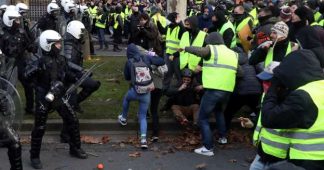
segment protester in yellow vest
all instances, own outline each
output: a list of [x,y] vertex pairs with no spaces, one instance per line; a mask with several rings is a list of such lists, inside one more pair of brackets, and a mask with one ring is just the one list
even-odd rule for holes
[[202,148],[195,149],[195,153],[207,156],[214,156],[213,147],[214,144],[213,139],[213,134],[211,130],[210,131],[209,120],[210,114],[215,113],[217,123],[218,131],[220,137],[218,142],[222,144],[228,143],[225,134],[226,130],[223,112],[228,101],[230,96],[234,89],[238,64],[238,54],[225,46],[221,35],[217,32],[213,32],[206,37],[205,41],[208,45],[205,47],[201,47],[187,46],[184,51],[198,56],[203,59],[202,76],[202,83],[204,90],[204,94],[201,101],[199,115],[199,125],[201,129],[202,137]]
[[221,34],[224,40],[225,44],[228,48],[232,48],[236,47],[236,39],[234,27],[232,23],[228,20],[226,18],[224,11],[220,10],[218,10],[213,14],[212,19],[213,26],[212,27],[208,29],[208,33],[214,32],[217,31]]
[[173,12],[168,15],[167,18],[171,23],[165,28],[163,28],[161,24],[160,25],[158,21],[158,28],[161,33],[166,35],[166,47],[165,54],[166,52],[165,59],[166,63],[168,67],[168,71],[164,78],[163,84],[166,89],[169,87],[174,74],[175,74],[176,78],[178,82],[181,80],[181,73],[179,65],[179,62],[180,52],[178,51],[180,43],[180,40],[183,34],[186,30],[184,27],[182,22],[181,22],[179,14],[177,12]]
[[241,5],[235,7],[233,13],[234,23],[233,23],[237,36],[236,35],[237,39],[236,42],[239,47],[243,47],[244,51],[247,52],[251,49],[251,46],[250,39],[252,39],[253,20],[251,18],[247,12],[246,14],[244,7]]
[[96,6],[95,5],[93,1],[91,1],[90,4],[90,6],[88,10],[90,15],[90,17],[93,21],[92,24],[93,22],[92,29],[92,34],[94,34],[96,30],[96,26],[95,26],[97,14],[98,14],[98,7]]
[[[161,9],[157,8],[159,7],[152,6],[150,10],[151,18],[152,22],[158,27],[158,23],[159,24],[164,28],[166,28],[167,24],[167,19],[162,15],[161,14]],[[163,34],[160,32],[163,39],[165,39],[165,34]]]
[[124,19],[122,11],[122,7],[118,5],[116,7],[116,13],[114,17],[113,34],[113,44],[114,42],[113,48],[114,46],[113,51],[118,52],[122,50],[117,46],[122,43],[122,36],[124,25]]
[[101,50],[103,49],[103,45],[105,45],[106,50],[108,48],[108,44],[105,39],[105,31],[107,19],[107,13],[102,10],[99,10],[98,12],[98,16],[96,17],[96,21],[95,25],[98,30],[98,36],[100,48],[97,50]]
[[268,133],[263,134],[261,138],[261,144],[258,145],[258,153],[250,168],[251,170],[264,169],[269,168],[278,162],[286,159],[297,166],[301,167],[308,170],[319,169],[323,169],[324,165],[324,153],[323,149],[324,141],[324,121],[324,75],[319,61],[315,54],[308,50],[299,50],[289,54],[281,63],[280,65],[273,70],[273,77],[271,80],[271,85],[263,101],[262,106],[261,123]]
[[127,39],[129,38],[130,26],[130,20],[132,13],[132,3],[130,2],[129,1],[124,11],[125,15],[124,22],[124,33],[123,33],[125,38]]
[[[198,29],[198,20],[197,16],[193,16],[188,18],[185,21],[185,26],[187,30],[182,36],[180,42],[179,47],[182,48],[189,46],[203,47],[207,33],[204,32]],[[188,52],[180,52],[180,70],[181,70],[187,67],[191,70],[196,72],[200,72],[200,68],[202,67],[198,65],[201,60],[201,58],[195,55],[187,53]]]
[[273,61],[276,61],[281,62],[286,55],[290,53],[293,49],[297,49],[298,45],[289,41],[288,37],[289,29],[287,25],[284,22],[280,21],[273,25],[271,29],[270,40],[272,41],[267,41],[259,45],[252,53],[250,58],[249,59],[249,63],[252,65],[256,65],[261,62],[264,62],[265,67]]

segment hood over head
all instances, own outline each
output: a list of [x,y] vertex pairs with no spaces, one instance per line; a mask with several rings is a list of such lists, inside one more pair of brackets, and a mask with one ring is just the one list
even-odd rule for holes
[[139,50],[135,44],[132,43],[127,46],[127,50],[126,54],[127,52],[127,57],[128,59],[132,59],[132,58],[136,60],[136,61],[140,60],[141,54]]
[[193,32],[194,33],[198,33],[199,31],[199,27],[198,23],[199,25],[198,17],[196,16],[192,16],[188,18],[187,19],[187,20],[189,23]]
[[213,32],[209,34],[208,34],[206,38],[205,39],[205,43],[209,45],[217,45],[224,44],[224,41],[221,35],[217,32]]
[[275,77],[280,80],[280,81],[284,86],[290,90],[294,90],[306,84],[314,81],[323,80],[324,78],[324,74],[319,61],[316,56],[312,51],[308,50],[298,50],[292,52],[284,58],[284,59],[278,67],[274,69],[274,77]]

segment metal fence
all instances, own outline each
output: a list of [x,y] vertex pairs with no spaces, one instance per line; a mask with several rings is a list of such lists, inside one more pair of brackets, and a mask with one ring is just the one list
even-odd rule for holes
[[47,9],[47,5],[52,1],[50,0],[30,0],[29,5],[30,9],[29,16],[30,14],[30,19],[33,21],[37,21],[41,16],[45,14]]

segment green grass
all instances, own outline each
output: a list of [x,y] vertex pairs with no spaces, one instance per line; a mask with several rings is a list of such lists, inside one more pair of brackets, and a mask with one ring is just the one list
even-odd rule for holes
[[[123,69],[126,61],[126,57],[93,57],[92,59],[84,62],[85,68],[89,68],[90,67],[97,62],[102,63],[107,62],[106,64],[94,70],[93,75],[93,79],[101,81],[101,87],[95,92],[85,101],[80,104],[84,112],[83,114],[79,114],[79,118],[84,119],[100,119],[117,118],[117,115],[121,112],[122,108],[122,101],[125,94],[129,87],[129,83],[124,80],[123,73]],[[137,111],[137,102],[132,102],[130,106],[129,112],[130,118],[134,118],[135,114]],[[25,104],[24,99],[25,101],[23,90],[20,84],[18,84],[18,90],[22,98],[23,105]],[[56,112],[49,114],[49,118],[59,118],[59,116]],[[25,118],[30,119],[34,118],[30,115],[26,115]]]

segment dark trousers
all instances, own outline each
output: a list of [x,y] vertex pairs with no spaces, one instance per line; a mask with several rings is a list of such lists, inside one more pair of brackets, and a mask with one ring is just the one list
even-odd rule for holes
[[175,75],[177,82],[180,82],[181,78],[180,62],[179,58],[174,58],[173,61],[169,60],[169,56],[167,54],[165,57],[165,61],[167,65],[168,69],[168,71],[163,81],[163,89],[167,89],[169,88],[173,78],[173,75]]
[[162,96],[162,90],[157,88],[151,92],[151,96],[150,111],[152,115],[152,124],[153,136],[158,136],[159,130],[159,121],[158,108],[160,100]]
[[94,46],[92,39],[92,36],[89,32],[88,36],[89,34],[89,40],[90,50],[90,54],[94,54],[95,53]]
[[7,154],[8,154],[9,159],[11,167],[10,170],[21,170],[23,169],[22,165],[21,152],[21,145],[20,143],[18,133],[17,135],[13,130],[14,134],[12,134],[11,127],[1,127],[6,129],[0,129],[0,146],[6,147],[8,150]]
[[234,115],[244,106],[249,106],[255,114],[258,114],[260,110],[258,106],[259,106],[260,102],[261,94],[242,95],[234,94],[230,97],[230,99],[224,112],[226,127],[227,130],[229,130],[231,125],[231,121]]
[[210,114],[214,113],[216,119],[218,131],[220,137],[225,137],[226,133],[226,129],[224,117],[223,113],[225,109],[229,99],[231,93],[229,92],[218,90],[213,90],[209,89],[205,91],[201,101],[199,113],[199,117],[198,119],[202,137],[203,146],[204,146],[208,149],[212,149],[214,144],[213,139],[214,137],[210,127],[209,122]]
[[[31,158],[39,158],[42,140],[43,137],[46,129],[46,125],[48,114],[51,109],[52,105],[52,103],[48,103],[45,99],[45,94],[46,96],[47,91],[42,88],[38,87],[37,89],[36,87],[36,109],[34,127],[32,131],[31,138],[31,151],[30,149]],[[55,109],[66,123],[70,139],[69,141],[70,149],[77,149],[81,148],[80,134],[79,127],[79,122],[77,117],[75,113],[72,108],[67,105],[61,103],[56,106],[55,105]]]

